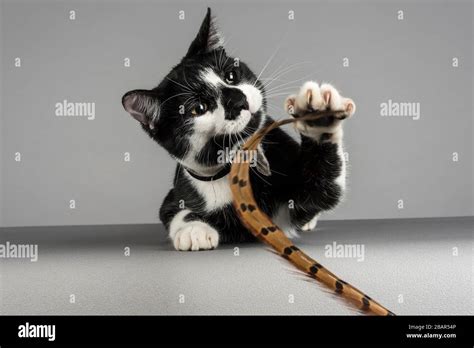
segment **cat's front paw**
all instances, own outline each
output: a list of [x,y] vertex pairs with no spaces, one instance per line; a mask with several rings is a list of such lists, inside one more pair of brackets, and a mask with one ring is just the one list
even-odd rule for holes
[[342,97],[339,93],[331,84],[322,84],[321,87],[318,83],[311,81],[307,81],[301,88],[298,94],[288,96],[285,102],[285,108],[288,113],[296,118],[319,111],[341,111],[342,113],[336,117],[334,116],[328,116],[312,121],[296,121],[295,126],[300,133],[304,135],[315,139],[318,141],[325,141],[336,142],[340,140],[342,136],[342,131],[341,124],[343,120],[353,115],[355,111],[355,105],[351,98]]
[[319,216],[320,215],[316,215],[309,221],[301,227],[301,230],[304,231],[311,231],[315,229],[317,225]]
[[215,229],[201,221],[192,221],[186,223],[176,231],[172,237],[173,244],[176,250],[185,251],[193,251],[214,249],[218,246],[219,238],[219,234]]

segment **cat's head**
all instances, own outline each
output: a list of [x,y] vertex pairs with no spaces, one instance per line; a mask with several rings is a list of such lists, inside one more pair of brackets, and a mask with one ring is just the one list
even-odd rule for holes
[[217,164],[217,150],[236,145],[236,142],[246,138],[263,125],[264,119],[265,97],[263,86],[252,71],[239,59],[228,56],[223,47],[222,38],[215,25],[209,9],[196,37],[192,42],[186,54],[179,64],[174,67],[156,88],[149,90],[132,90],[124,95],[122,101],[124,108],[140,123],[145,131],[174,157],[182,162],[191,165],[212,166]]

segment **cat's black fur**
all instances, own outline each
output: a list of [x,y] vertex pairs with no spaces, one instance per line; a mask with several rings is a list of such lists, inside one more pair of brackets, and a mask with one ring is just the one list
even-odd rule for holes
[[[205,68],[212,68],[221,78],[228,69],[235,69],[233,58],[229,57],[217,41],[217,35],[209,10],[196,38],[191,45],[186,55],[182,60],[157,87],[151,90],[135,90],[127,93],[123,99],[124,107],[141,123],[144,130],[151,138],[163,147],[176,159],[183,160],[190,145],[190,136],[193,132],[194,116],[189,112],[198,100],[205,100],[211,113],[216,107],[219,100],[226,105],[240,99],[238,95],[225,99],[222,91],[206,84],[199,73]],[[311,219],[319,212],[333,208],[341,198],[341,189],[334,181],[341,173],[341,159],[338,153],[337,145],[330,142],[318,142],[302,135],[300,144],[278,127],[270,132],[263,141],[263,150],[272,170],[271,176],[265,176],[253,169],[250,178],[255,197],[259,206],[272,218],[281,206],[295,205],[289,211],[291,221],[295,226],[300,227]],[[172,188],[164,200],[160,210],[160,218],[167,228],[175,215],[185,207],[191,211],[183,220],[188,221],[200,220],[206,223],[218,230],[220,242],[239,242],[253,240],[251,234],[243,227],[230,203],[214,211],[206,211],[204,197],[199,194],[185,168],[186,164],[182,162],[177,167]],[[272,121],[266,114],[265,98],[261,109],[253,114],[245,129],[231,136],[225,135],[211,136],[194,156],[195,163],[210,168],[218,165],[218,151],[233,146],[239,140],[245,139],[258,128]],[[255,75],[244,63],[240,62],[238,69],[239,80],[254,84],[265,95],[264,88]],[[233,119],[232,105],[226,111],[226,119]],[[186,110],[185,114],[178,112],[183,104]],[[320,122],[331,122],[330,118]],[[187,94],[191,90],[193,95]]]

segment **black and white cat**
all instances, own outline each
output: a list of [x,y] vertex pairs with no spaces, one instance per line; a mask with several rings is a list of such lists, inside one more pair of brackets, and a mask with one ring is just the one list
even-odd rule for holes
[[[223,47],[209,9],[196,37],[181,62],[175,66],[157,87],[150,90],[133,90],[124,95],[122,101],[124,108],[138,121],[149,136],[168,151],[178,163],[172,188],[165,198],[160,210],[160,218],[166,227],[176,250],[194,250],[213,249],[221,242],[241,242],[255,239],[241,224],[231,204],[232,200],[228,177],[229,165],[222,162],[222,151],[234,149],[258,129],[273,121],[266,113],[266,103],[264,86],[254,73],[242,62],[228,56]],[[310,122],[297,121],[296,126],[301,136],[300,144],[281,129],[272,130],[262,142],[260,159],[270,168],[271,174],[252,170],[250,178],[257,204],[291,237],[300,231],[315,229],[319,213],[335,207],[341,198],[345,185],[346,172],[342,149],[342,129],[340,120],[335,120],[332,116]],[[341,96],[335,88],[328,84],[319,85],[315,82],[306,82],[296,94],[288,97],[285,103],[285,110],[296,117],[314,110],[328,109],[345,111],[348,118],[355,112],[355,106],[352,100]]]

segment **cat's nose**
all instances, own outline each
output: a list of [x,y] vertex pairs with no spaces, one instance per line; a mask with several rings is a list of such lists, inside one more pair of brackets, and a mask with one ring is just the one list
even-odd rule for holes
[[228,87],[222,89],[222,103],[224,107],[225,111],[225,119],[233,120],[240,115],[241,110],[249,110],[249,105],[247,99],[244,93],[240,89],[236,88],[226,88]]

